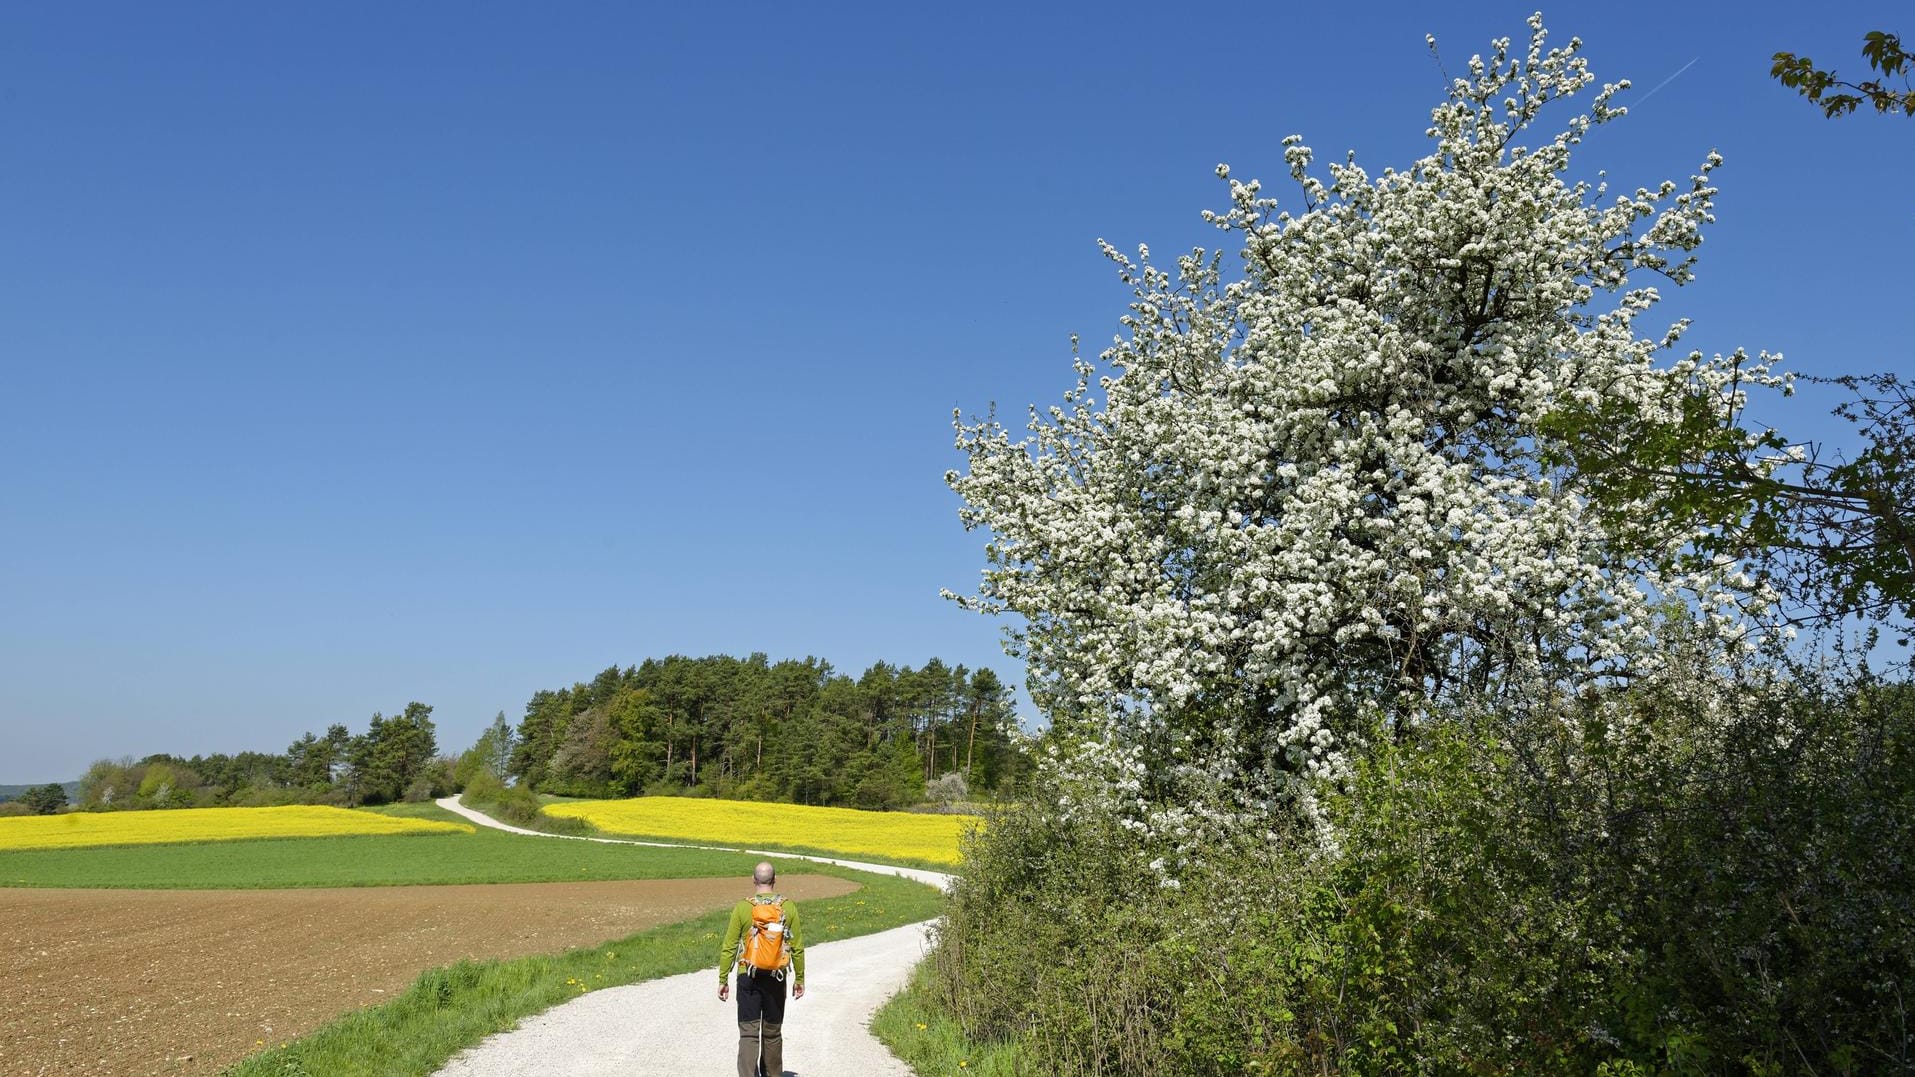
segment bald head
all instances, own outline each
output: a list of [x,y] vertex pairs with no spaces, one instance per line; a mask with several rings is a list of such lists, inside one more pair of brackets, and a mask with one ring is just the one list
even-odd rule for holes
[[768,887],[775,884],[776,876],[775,867],[769,862],[761,862],[756,865],[753,874],[753,880],[756,885],[762,887]]

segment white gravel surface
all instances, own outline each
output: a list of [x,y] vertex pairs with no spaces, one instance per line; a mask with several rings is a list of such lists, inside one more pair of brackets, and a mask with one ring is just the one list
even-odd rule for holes
[[[491,1037],[455,1057],[437,1077],[674,1077],[706,1074],[723,1077],[735,1074],[737,1031],[735,1001],[718,1001],[716,967],[693,973],[588,993],[520,1023],[520,1027]],[[868,1023],[876,1009],[901,988],[924,951],[927,924],[913,924],[877,934],[807,947],[806,997],[788,1000],[784,1026],[786,1075],[806,1077],[912,1077],[912,1072],[869,1033]],[[807,859],[900,875],[946,887],[952,880],[942,873],[783,853],[762,853],[767,856]],[[509,826],[446,797],[438,805],[480,824],[533,836],[556,837]],[[579,838],[616,843],[657,844],[606,838]]]

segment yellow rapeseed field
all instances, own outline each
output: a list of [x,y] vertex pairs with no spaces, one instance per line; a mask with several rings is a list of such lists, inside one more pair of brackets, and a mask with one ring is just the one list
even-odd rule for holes
[[282,806],[253,808],[215,808],[74,813],[0,818],[0,850],[42,849],[93,846],[200,842],[258,838],[316,837],[474,831],[471,826],[448,822],[390,816],[325,806]]
[[953,865],[959,861],[958,839],[962,829],[979,821],[969,816],[870,811],[785,804],[669,797],[643,797],[634,799],[569,802],[546,806],[546,814],[581,819],[608,833],[681,841],[752,847],[776,845],[839,853],[853,858],[910,859]]

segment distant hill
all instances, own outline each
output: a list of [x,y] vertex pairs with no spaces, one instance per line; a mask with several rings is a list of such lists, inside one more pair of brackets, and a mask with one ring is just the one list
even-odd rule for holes
[[[0,784],[0,801],[13,800],[18,798],[27,790],[47,783],[33,783],[17,785]],[[61,783],[66,792],[69,802],[75,801],[78,796],[80,783],[76,780]]]

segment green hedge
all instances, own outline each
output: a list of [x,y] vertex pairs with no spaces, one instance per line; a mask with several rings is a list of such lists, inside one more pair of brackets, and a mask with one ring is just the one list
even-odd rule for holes
[[1254,1073],[1867,1073],[1915,1070],[1907,1001],[1915,998],[1915,688],[1867,682],[1697,701],[1691,685],[1633,693],[1618,707],[1568,703],[1524,717],[1458,717],[1394,735],[1379,731],[1348,788],[1330,800],[1336,841],[1326,852],[1301,825],[1278,822],[1256,839],[1205,849],[1174,889],[1160,886],[1143,848],[1117,826],[1064,820],[1042,803],[994,819],[971,848],[927,974],[910,999],[968,1041],[1012,1049],[1030,1073],[1186,1077]]

